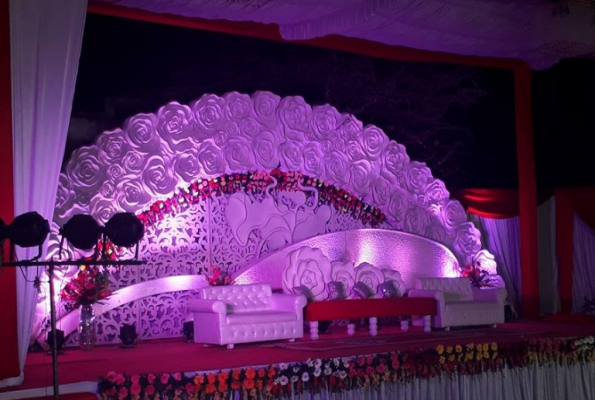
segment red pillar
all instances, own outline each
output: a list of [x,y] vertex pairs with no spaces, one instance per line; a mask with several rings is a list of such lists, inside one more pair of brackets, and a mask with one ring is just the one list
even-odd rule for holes
[[[14,215],[13,171],[12,152],[11,85],[10,60],[10,45],[9,6],[8,1],[0,1],[0,186],[2,193],[0,197],[0,216],[6,224],[12,222]],[[19,376],[20,372],[18,356],[17,312],[16,297],[16,283],[15,268],[0,267],[0,355],[0,380],[7,378]]]
[[537,224],[537,195],[533,133],[532,97],[531,82],[531,72],[529,67],[524,63],[515,68],[515,105],[517,142],[517,158],[519,193],[520,241],[522,308],[522,317],[527,318],[538,318],[540,313],[538,251]]
[[560,297],[562,313],[571,313],[573,296],[572,297],[573,286],[574,228],[574,215],[571,189],[557,189],[555,194],[556,210],[556,255],[558,263],[558,286]]

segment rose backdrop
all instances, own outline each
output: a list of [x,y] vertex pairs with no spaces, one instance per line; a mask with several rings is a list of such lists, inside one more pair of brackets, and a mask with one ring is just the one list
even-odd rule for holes
[[[454,252],[462,265],[467,265],[481,248],[480,233],[467,219],[464,208],[451,198],[442,181],[435,179],[425,163],[410,160],[403,145],[389,139],[379,127],[364,124],[352,115],[340,112],[330,105],[311,106],[298,96],[281,98],[271,92],[255,92],[252,96],[232,92],[220,97],[209,93],[188,105],[172,102],[161,107],[156,114],[138,114],[128,119],[122,128],[102,133],[93,145],[82,147],[73,152],[60,177],[50,248],[55,248],[59,240],[56,230],[77,213],[90,213],[104,224],[114,213],[125,211],[139,213],[146,210],[157,201],[169,199],[180,189],[200,179],[217,179],[220,175],[277,169],[287,172],[296,171],[348,192],[383,212],[387,219],[382,228],[403,230],[442,242]],[[111,278],[115,289],[144,280],[183,273],[197,273],[210,264],[218,265],[232,273],[252,259],[261,255],[254,252],[261,239],[255,231],[246,247],[235,243],[225,216],[226,198],[221,196],[205,200],[195,213],[189,212],[170,221],[164,220],[149,229],[140,248],[148,266],[133,271],[116,273]],[[335,209],[325,229],[329,232],[367,227],[360,221]],[[151,313],[139,309],[127,312],[128,321],[141,320]],[[127,320],[116,313],[108,317],[114,321]],[[169,327],[165,336],[177,334],[176,328]],[[77,250],[68,248],[75,256]]]

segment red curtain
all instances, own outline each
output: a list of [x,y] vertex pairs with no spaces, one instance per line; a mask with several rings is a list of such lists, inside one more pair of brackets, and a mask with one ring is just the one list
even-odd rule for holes
[[494,189],[477,188],[473,189],[459,189],[453,191],[453,195],[465,208],[469,212],[482,217],[493,219],[500,219],[511,218],[519,215],[519,191],[516,189]]
[[[0,140],[0,186],[4,194],[0,197],[0,216],[5,223],[10,223],[14,216],[12,157],[12,133],[11,100],[10,47],[9,12],[9,1],[0,1],[0,89]],[[0,342],[2,346],[2,356],[0,356],[0,380],[11,377],[19,376],[17,318],[16,287],[16,277],[14,268],[0,267]]]

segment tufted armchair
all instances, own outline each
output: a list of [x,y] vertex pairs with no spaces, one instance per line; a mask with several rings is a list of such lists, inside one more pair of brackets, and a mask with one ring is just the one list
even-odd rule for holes
[[432,297],[436,299],[438,307],[437,315],[434,317],[433,326],[448,329],[454,326],[487,325],[494,325],[504,322],[504,315],[505,301],[507,294],[504,288],[484,289],[472,289],[468,278],[460,278],[425,278],[416,280],[416,288],[409,291],[409,297]]
[[269,284],[253,284],[247,285],[212,286],[197,290],[199,298],[188,302],[188,311],[194,314],[194,343],[226,344],[229,349],[233,348],[235,343],[242,343],[286,339],[292,340],[303,337],[303,309],[307,302],[305,296],[299,296],[273,293]]

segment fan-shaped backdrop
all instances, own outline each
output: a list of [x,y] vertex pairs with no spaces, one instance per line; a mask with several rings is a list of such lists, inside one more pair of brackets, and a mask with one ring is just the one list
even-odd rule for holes
[[[141,267],[114,268],[110,277],[116,300],[121,289],[166,277],[202,274],[213,264],[233,274],[255,260],[292,244],[321,234],[365,228],[397,230],[428,238],[450,248],[462,266],[466,265],[481,251],[480,233],[469,220],[459,201],[452,200],[443,182],[435,178],[425,163],[410,160],[403,145],[389,139],[379,127],[364,124],[352,115],[341,113],[329,105],[311,106],[300,97],[281,97],[269,92],[259,92],[249,95],[232,92],[220,97],[209,93],[187,106],[174,102],[161,107],[156,114],[138,114],[128,119],[123,128],[105,132],[92,144],[75,150],[61,174],[48,256],[56,256],[59,243],[58,229],[75,214],[88,213],[104,224],[115,212],[127,211],[138,214],[148,228],[139,253],[148,263]],[[189,292],[172,286],[167,291],[130,297],[128,290],[126,303],[118,302],[99,317],[99,342],[115,342],[121,323],[135,323],[141,338],[181,337]],[[43,332],[47,317],[45,301],[47,294],[40,294],[35,336]],[[74,274],[77,269],[64,269],[58,273],[58,282]],[[73,259],[83,255],[68,246],[65,250]],[[68,312],[62,307],[60,316]]]

